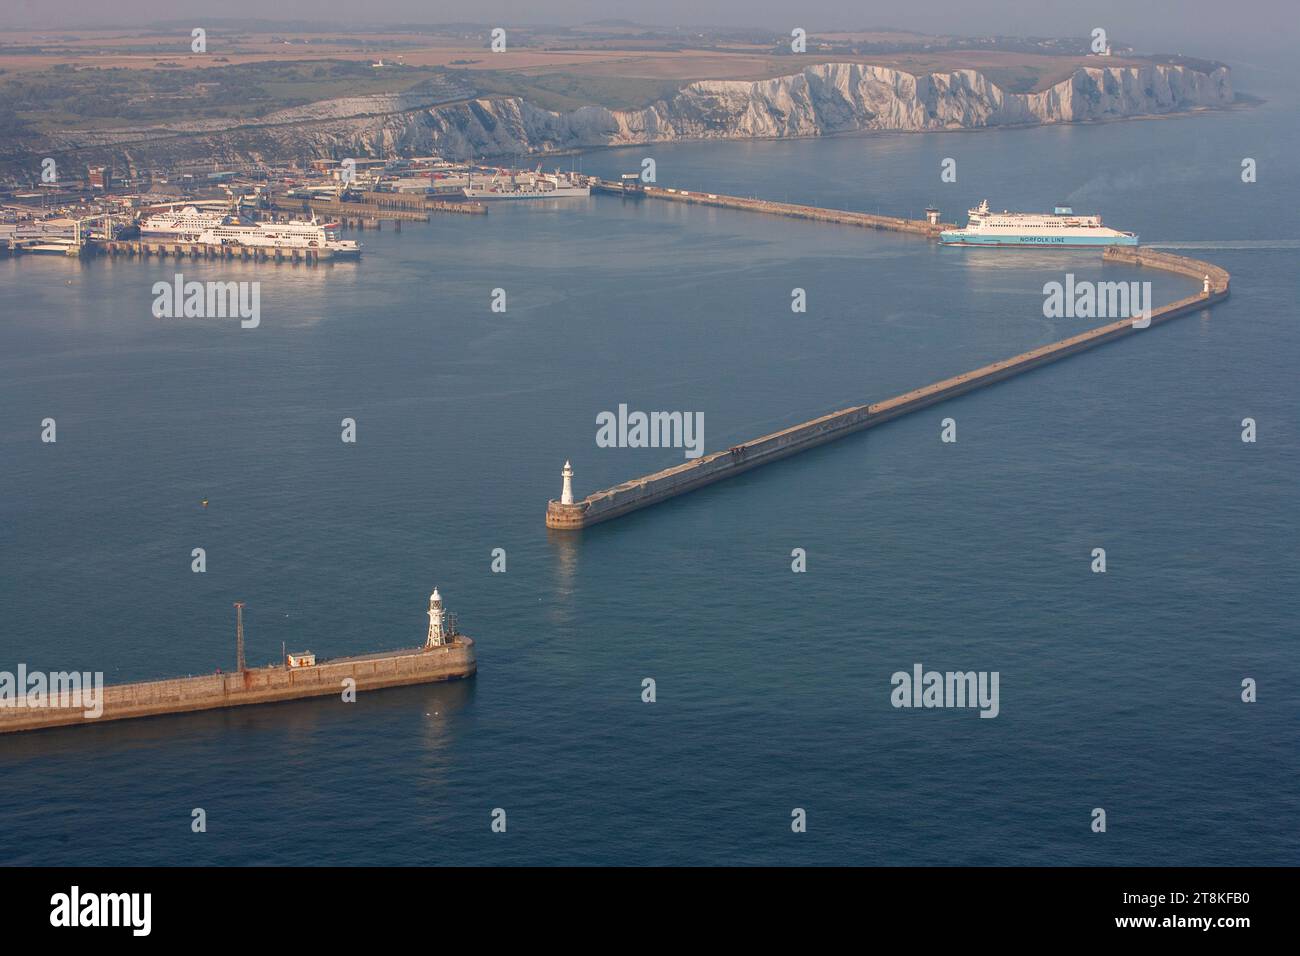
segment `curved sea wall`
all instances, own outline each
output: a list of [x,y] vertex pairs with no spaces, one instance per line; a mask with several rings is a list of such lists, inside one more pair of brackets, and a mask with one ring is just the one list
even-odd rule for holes
[[[550,500],[546,513],[546,526],[558,530],[575,530],[618,517],[947,400],[1112,341],[1145,331],[1131,319],[1123,319],[877,403],[852,406],[656,473],[601,490],[571,504]],[[1151,311],[1151,327],[1202,310],[1228,296],[1230,279],[1226,270],[1200,260],[1133,247],[1107,247],[1102,260],[1181,274],[1202,282],[1202,291]]]

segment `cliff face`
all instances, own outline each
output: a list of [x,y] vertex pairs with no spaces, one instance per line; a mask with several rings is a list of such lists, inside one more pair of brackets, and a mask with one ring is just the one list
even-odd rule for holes
[[981,74],[971,70],[917,76],[891,69],[853,64],[825,64],[792,75],[756,82],[706,81],[690,84],[672,98],[642,110],[618,111],[592,107],[561,114],[536,108],[517,98],[478,100],[436,107],[425,115],[396,118],[396,125],[385,124],[383,133],[401,139],[410,135],[410,122],[427,129],[431,144],[444,153],[461,156],[699,139],[811,136],[867,130],[911,131],[979,128],[1003,125],[1092,121],[1230,105],[1234,98],[1229,71],[1224,67],[1208,75],[1177,66],[1079,69],[1069,78],[1039,93],[1007,94]]
[[868,130],[920,131],[1093,121],[1229,106],[1235,97],[1227,68],[1207,74],[1176,65],[1083,68],[1047,90],[1024,94],[1007,93],[973,69],[917,76],[888,68],[832,62],[790,75],[761,81],[703,81],[689,84],[672,97],[640,110],[618,110],[590,106],[563,114],[541,109],[517,97],[473,98],[469,91],[447,91],[424,100],[394,96],[329,101],[280,112],[247,125],[196,124],[186,127],[63,134],[48,144],[54,149],[167,158],[265,159],[308,155],[335,158],[436,152],[452,158],[549,152],[579,148],[687,140],[812,136]]

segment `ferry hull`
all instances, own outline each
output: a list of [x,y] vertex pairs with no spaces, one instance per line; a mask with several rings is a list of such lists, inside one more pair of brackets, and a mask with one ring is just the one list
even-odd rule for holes
[[1112,246],[1136,246],[1140,243],[1138,237],[1122,235],[1110,236],[995,236],[974,235],[958,232],[942,232],[939,237],[942,244],[960,246],[1058,248]]

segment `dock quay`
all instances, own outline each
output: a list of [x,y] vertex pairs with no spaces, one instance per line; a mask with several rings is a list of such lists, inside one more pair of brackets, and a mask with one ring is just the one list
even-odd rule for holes
[[476,201],[451,201],[434,199],[422,196],[400,193],[367,191],[360,193],[364,202],[382,209],[398,209],[478,215],[487,215],[488,207],[485,203]]
[[348,220],[360,222],[386,219],[394,221],[427,222],[430,214],[424,210],[401,208],[384,208],[371,203],[341,202],[330,200],[276,200],[270,206],[277,211],[285,211],[303,215],[315,215],[322,218]]
[[[618,485],[595,492],[580,501],[566,502],[571,471],[567,464],[564,471],[566,495],[547,504],[546,527],[559,530],[576,530],[621,516],[826,443],[1102,345],[1146,331],[1128,317],[877,403],[853,406]],[[1151,327],[1203,310],[1228,297],[1230,278],[1226,270],[1203,261],[1135,247],[1109,246],[1102,261],[1178,273],[1202,281],[1202,291],[1151,311]]]
[[956,228],[956,224],[939,222],[937,218],[917,220],[765,200],[645,185],[630,191],[623,183],[596,179],[590,186],[595,192],[624,196],[634,195],[685,203],[748,211],[846,225],[912,234],[936,239],[943,230]]
[[451,202],[387,193],[366,193],[366,202],[352,202],[324,199],[276,199],[270,204],[273,209],[340,219],[346,221],[371,221],[386,220],[416,222],[428,222],[432,213],[455,213],[471,215],[487,215],[487,204],[476,202]]
[[107,721],[174,714],[342,694],[350,680],[355,692],[473,677],[477,669],[474,640],[457,632],[454,617],[445,611],[437,588],[430,597],[428,638],[422,647],[318,661],[309,652],[284,655],[282,663],[252,668],[244,667],[242,602],[237,602],[237,668],[233,672],[101,686],[93,703],[86,698],[85,685],[78,682],[76,692],[69,692],[70,679],[81,674],[53,673],[39,698],[25,686],[27,675],[20,676],[18,693],[0,699],[0,734],[64,726],[91,725]]
[[165,240],[137,240],[98,241],[86,244],[83,250],[115,256],[159,257],[313,263],[333,258],[331,250],[324,248],[275,247],[236,245],[216,245],[192,243],[181,243]]

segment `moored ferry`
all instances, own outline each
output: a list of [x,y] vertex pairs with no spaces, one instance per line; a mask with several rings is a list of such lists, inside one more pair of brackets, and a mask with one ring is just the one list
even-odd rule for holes
[[175,239],[179,241],[195,241],[200,234],[222,224],[227,218],[227,212],[202,210],[191,204],[179,210],[173,209],[148,216],[139,222],[140,237]]
[[1070,206],[1057,206],[1052,214],[1024,213],[1005,211],[991,212],[986,199],[977,207],[969,210],[968,225],[963,229],[940,232],[941,243],[953,245],[991,246],[1098,246],[1113,245],[1138,246],[1138,234],[1119,231],[1102,225],[1100,216],[1076,215]]
[[284,222],[249,222],[229,213],[203,211],[194,206],[186,206],[178,211],[174,210],[150,216],[140,221],[141,238],[163,238],[202,245],[326,250],[335,258],[360,257],[360,243],[339,239],[336,223],[318,223],[314,217],[309,221],[295,220]]
[[264,247],[283,249],[314,249],[328,252],[334,257],[356,257],[361,254],[358,242],[338,239],[337,233],[318,223],[313,221],[293,221],[278,223],[244,223],[228,221],[201,232],[194,241],[204,245],[224,245],[255,248]]

